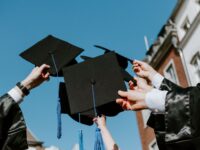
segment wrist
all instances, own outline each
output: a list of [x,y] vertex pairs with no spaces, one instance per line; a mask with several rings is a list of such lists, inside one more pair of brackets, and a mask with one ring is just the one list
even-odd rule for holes
[[98,128],[102,131],[100,132],[104,132],[107,131],[107,127],[105,126],[101,126]]
[[[24,94],[22,95],[27,95],[25,96],[29,95],[30,92],[29,89],[20,82],[19,81],[16,85],[19,90],[22,90],[20,91]],[[28,84],[27,86],[29,87]],[[26,86],[26,83],[25,84]]]
[[21,80],[21,85],[25,87],[26,88],[28,89],[26,90],[31,90],[32,88],[31,81],[30,81],[26,79],[22,81]]
[[146,90],[145,88],[146,91],[144,92],[149,92],[154,88],[151,86],[147,85]]
[[100,124],[99,129],[104,130],[102,129],[106,129],[106,125],[101,125]]
[[157,73],[153,76],[151,83],[152,81],[152,85],[157,89],[159,89],[161,85],[164,78],[161,74]]
[[148,78],[152,83],[152,81],[157,72],[153,71],[149,73]]

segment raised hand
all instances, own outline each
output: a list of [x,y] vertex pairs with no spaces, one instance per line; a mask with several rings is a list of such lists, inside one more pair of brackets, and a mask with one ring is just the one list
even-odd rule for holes
[[152,80],[154,76],[157,72],[157,71],[153,69],[150,65],[142,61],[136,60],[134,60],[133,65],[133,71],[140,77],[148,79],[149,81],[153,81]]
[[29,88],[29,90],[34,88],[38,86],[45,81],[49,79],[50,73],[49,74],[48,69],[51,67],[45,64],[43,64],[43,65],[39,67],[35,67],[32,71],[21,83],[24,87],[25,86],[28,90]]

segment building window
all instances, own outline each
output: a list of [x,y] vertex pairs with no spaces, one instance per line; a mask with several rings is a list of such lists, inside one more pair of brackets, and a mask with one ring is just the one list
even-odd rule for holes
[[177,84],[179,84],[179,83],[176,71],[175,66],[173,61],[171,60],[167,66],[164,71],[164,76],[171,81]]
[[200,52],[197,52],[193,57],[191,61],[191,65],[193,66],[194,76],[195,76],[195,80],[197,83],[200,82]]
[[156,140],[154,139],[149,145],[149,150],[159,150],[158,147]]
[[190,26],[191,25],[189,20],[187,16],[182,25],[183,26],[181,26],[185,33],[189,30]]

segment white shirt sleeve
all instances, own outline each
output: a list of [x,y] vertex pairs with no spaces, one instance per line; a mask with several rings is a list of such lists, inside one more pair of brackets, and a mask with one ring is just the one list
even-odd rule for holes
[[8,93],[13,99],[17,104],[18,102],[18,104],[22,102],[23,98],[23,94],[18,87],[15,87],[11,89]]
[[157,89],[159,89],[161,85],[164,78],[161,74],[157,73],[156,73],[153,78],[152,81],[152,85]]
[[165,101],[167,93],[167,91],[163,91],[156,89],[152,89],[151,91],[146,94],[145,101],[147,105],[147,107],[151,110],[155,112],[164,112],[165,110]]

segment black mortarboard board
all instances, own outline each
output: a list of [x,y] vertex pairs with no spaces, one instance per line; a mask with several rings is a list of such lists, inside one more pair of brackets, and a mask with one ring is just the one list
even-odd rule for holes
[[[70,112],[69,100],[68,97],[65,83],[64,82],[60,82],[59,89],[59,96],[61,103],[61,113],[63,114],[67,114],[74,120],[80,123],[87,125],[91,125],[93,124],[93,120],[94,116],[95,113],[93,108],[90,110],[81,113],[73,114],[73,116]],[[96,108],[98,112],[107,116],[111,116],[110,117],[117,115],[119,112],[123,111],[121,107],[114,101],[109,103]],[[110,111],[111,110],[113,111]]]
[[[69,101],[70,113],[75,114],[79,113],[90,116],[95,116],[93,109],[97,107],[98,114],[103,114],[103,111],[108,110],[104,114],[109,116],[109,111],[112,116],[122,111],[121,107],[116,104],[114,100],[119,97],[117,93],[118,90],[126,90],[126,87],[122,77],[121,71],[119,65],[117,61],[116,54],[111,52],[112,53],[105,54],[88,60],[83,62],[63,69],[63,72],[65,80],[68,97]],[[109,109],[108,105],[112,105],[116,108],[117,112],[111,112],[116,110]]]
[[117,53],[113,50],[111,50],[107,48],[97,45],[94,45],[95,47],[101,49],[105,51],[105,53],[111,52],[115,52],[117,56],[117,60],[118,60],[120,66],[124,69],[126,69],[128,65],[128,62],[132,63],[132,60],[124,56],[122,56],[122,55]]
[[[125,69],[121,67],[121,71],[124,81],[129,82],[130,80],[134,82],[134,83],[136,86],[136,82],[133,78]],[[93,58],[90,58],[92,57],[82,55],[83,56],[79,56],[84,60],[86,61]]]
[[81,56],[80,57],[85,61],[87,61],[88,60],[93,58],[88,56],[83,55]]
[[51,35],[49,35],[35,44],[31,47],[26,50],[20,54],[21,57],[28,61],[37,66],[39,66],[45,63],[51,66],[50,70],[50,74],[53,76],[57,76],[57,72],[58,74],[58,76],[62,76],[62,69],[65,65],[66,66],[72,65],[77,63],[75,59],[75,58],[84,50],[67,42],[63,40],[57,38]]
[[59,96],[61,104],[61,113],[66,114],[67,114],[74,120],[80,123],[88,125],[92,125],[93,123],[93,118],[89,117],[88,115],[84,115],[80,113],[74,114],[72,115],[70,112],[69,100],[68,97],[66,87],[64,82],[60,82],[59,89]]

